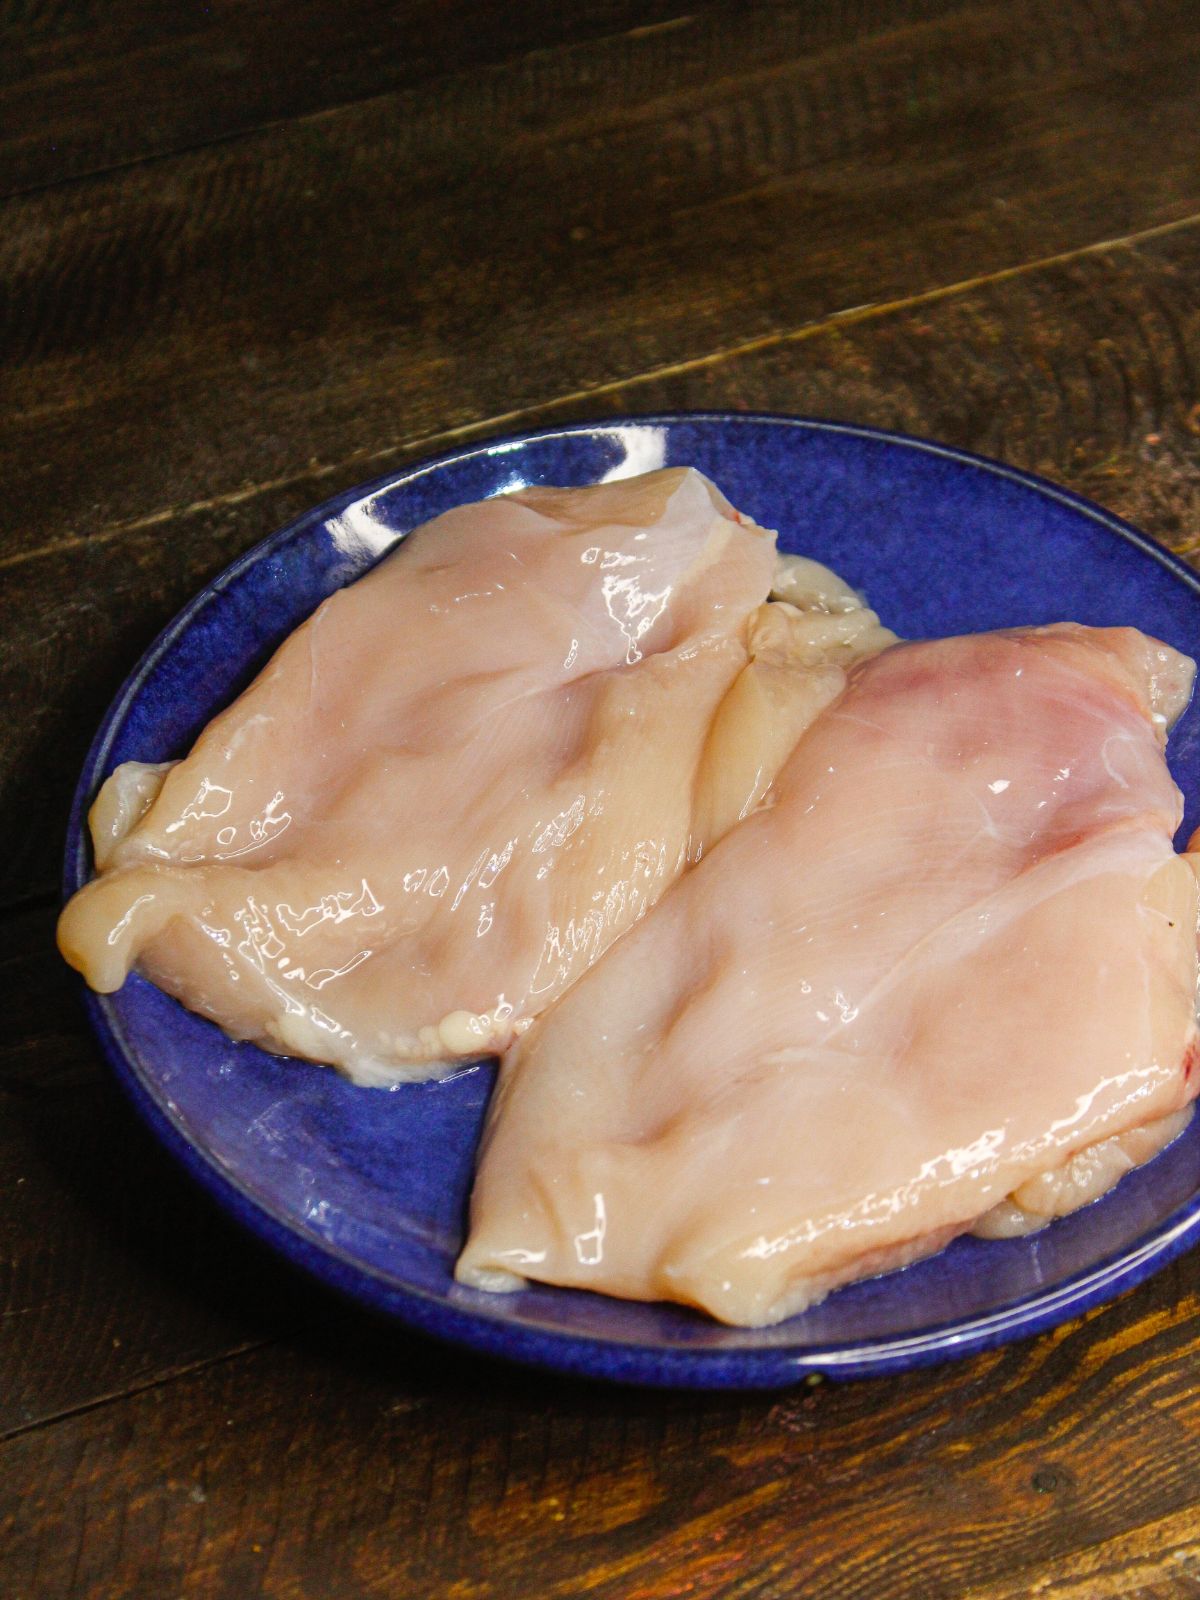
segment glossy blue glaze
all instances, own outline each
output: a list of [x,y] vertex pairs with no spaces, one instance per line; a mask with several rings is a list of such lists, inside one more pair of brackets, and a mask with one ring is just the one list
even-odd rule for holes
[[[866,1375],[934,1362],[1051,1326],[1141,1279],[1200,1235],[1200,1123],[1102,1201],[1024,1241],[959,1241],[931,1261],[840,1291],[806,1314],[769,1330],[728,1330],[682,1308],[625,1303],[546,1287],[498,1298],[457,1287],[450,1277],[493,1068],[481,1064],[444,1083],[377,1091],[355,1089],[326,1069],[274,1058],[222,1035],[135,976],[114,997],[87,996],[92,1020],[117,1073],[155,1129],[188,1169],[252,1230],[328,1283],[431,1334],[525,1362],[620,1381],[692,1387],[775,1386],[809,1374]],[[830,423],[764,416],[688,414],[575,426],[467,448],[332,500],[258,546],[207,588],[153,644],[103,722],[82,774],[69,833],[65,887],[69,894],[90,874],[83,816],[101,780],[123,759],[159,760],[183,754],[198,731],[324,596],[352,579],[410,529],[451,506],[533,482],[576,485],[667,464],[695,464],[740,507],[779,531],[781,547],[817,556],[862,589],[890,626],[910,638],[1069,618],[1091,624],[1132,624],[1200,656],[1200,582],[1133,529],[1070,493],[997,464],[921,441]],[[1188,800],[1187,830],[1196,825],[1200,786],[1200,716],[1190,710],[1172,738],[1172,768]]]

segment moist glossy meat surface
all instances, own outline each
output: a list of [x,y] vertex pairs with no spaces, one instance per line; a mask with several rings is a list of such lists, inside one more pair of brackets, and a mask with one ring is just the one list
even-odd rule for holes
[[766,1324],[798,1311],[839,1283],[911,1261],[974,1225],[1007,1203],[1044,1217],[1084,1201],[1177,1129],[1196,1090],[1197,883],[1192,860],[1171,847],[1182,804],[1163,757],[1166,728],[1188,698],[1193,664],[1134,631],[1060,627],[896,646],[853,670],[846,690],[804,731],[762,809],[734,829],[506,1055],[484,1142],[459,1277],[495,1289],[531,1278],[634,1298],[686,1301],[730,1323]]
[[[287,641],[251,688],[213,722],[179,765],[120,767],[101,791],[91,817],[99,877],[68,906],[59,929],[63,951],[98,990],[118,988],[132,965],[236,1036],[333,1064],[365,1083],[440,1072],[453,1060],[500,1049],[648,908],[677,873],[761,798],[807,717],[841,688],[841,666],[892,639],[833,575],[813,564],[789,566],[788,591],[806,608],[764,606],[775,571],[774,537],[743,517],[697,472],[669,470],[582,490],[533,489],[453,511],[417,532],[368,576],[331,599]],[[782,706],[776,686],[791,651],[806,690]]]

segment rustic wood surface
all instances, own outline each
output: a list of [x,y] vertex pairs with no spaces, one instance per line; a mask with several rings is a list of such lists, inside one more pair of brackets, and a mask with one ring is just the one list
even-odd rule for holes
[[668,408],[734,406],[840,417],[934,435],[1044,473],[1099,500],[1200,564],[1200,9],[1185,0],[860,0],[853,4],[357,4],[21,0],[0,8],[0,283],[3,287],[0,456],[0,993],[0,1596],[203,1597],[740,1597],[1176,1597],[1200,1593],[1200,1257],[1188,1255],[1137,1291],[1055,1333],[930,1373],[758,1397],[627,1393],[530,1375],[438,1349],[335,1301],[265,1254],[201,1199],[133,1118],[101,1064],[52,947],[56,869],[70,787],[99,714],[146,643],[197,586],[273,527],[331,492],[459,440],[551,420]]

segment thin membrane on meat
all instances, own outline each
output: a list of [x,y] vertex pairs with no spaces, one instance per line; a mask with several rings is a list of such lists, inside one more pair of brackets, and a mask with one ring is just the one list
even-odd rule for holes
[[[238,1038],[333,1064],[365,1084],[439,1073],[455,1060],[502,1049],[653,903],[684,866],[759,802],[803,724],[798,703],[784,726],[768,714],[782,653],[793,646],[813,662],[809,716],[839,688],[841,666],[891,639],[834,576],[815,566],[789,588],[801,605],[765,605],[777,567],[773,535],[738,513],[700,473],[677,468],[583,490],[533,488],[448,512],[412,535],[368,576],[328,600],[282,647],[251,687],[210,725],[178,765],[124,764],[103,787],[91,814],[98,877],[69,903],[60,924],[60,947],[97,990],[116,990],[133,967]],[[834,604],[841,634],[820,643]]]
[[1197,1089],[1197,857],[1172,850],[1182,802],[1164,761],[1166,731],[1190,693],[1193,663],[1133,630],[1062,626],[894,646],[851,670],[846,688],[803,732],[762,807],[731,831],[506,1054],[485,1135],[458,1277],[497,1290],[533,1279],[638,1299],[683,1301],[732,1324],[764,1325],[798,1312],[839,1284],[915,1260],[972,1227],[991,1234],[1026,1230],[1089,1200],[1182,1129]]

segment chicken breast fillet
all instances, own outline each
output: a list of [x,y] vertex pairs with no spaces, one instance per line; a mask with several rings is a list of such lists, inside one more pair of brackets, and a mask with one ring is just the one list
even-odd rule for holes
[[[116,990],[133,966],[235,1037],[335,1065],[364,1084],[438,1074],[456,1060],[501,1050],[652,904],[683,867],[760,799],[805,721],[840,689],[846,663],[892,639],[824,568],[788,569],[795,606],[764,607],[775,569],[774,537],[741,515],[696,471],[667,470],[580,491],[534,488],[449,512],[417,531],[371,573],[323,604],[177,766],[123,765],[103,787],[91,814],[98,877],[68,904],[58,928],[62,951],[98,991]],[[772,698],[783,656],[794,647],[807,661],[805,694]]]
[[763,808],[730,833],[505,1056],[481,1154],[459,1279],[498,1289],[532,1278],[636,1299],[685,1301],[731,1324],[764,1325],[794,1314],[842,1283],[915,1260],[964,1231],[1015,1232],[1086,1201],[1180,1130],[1197,1089],[1197,859],[1172,850],[1182,806],[1164,759],[1166,728],[1187,701],[1193,663],[1136,632],[1065,626],[895,646],[852,670],[845,691],[806,728]]

